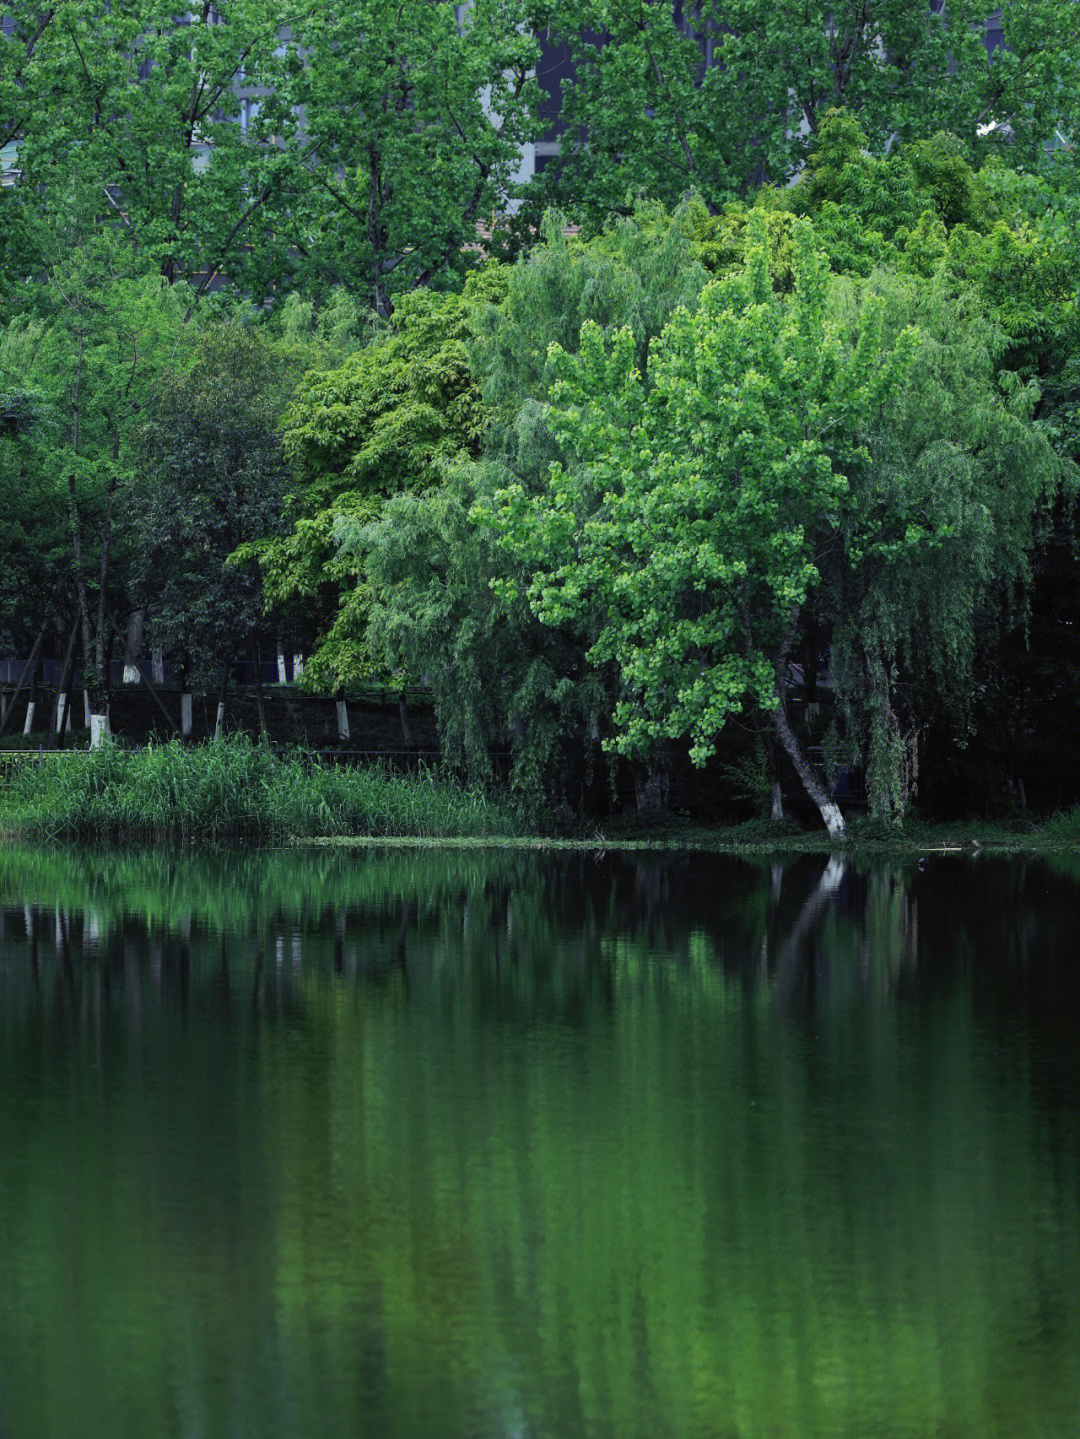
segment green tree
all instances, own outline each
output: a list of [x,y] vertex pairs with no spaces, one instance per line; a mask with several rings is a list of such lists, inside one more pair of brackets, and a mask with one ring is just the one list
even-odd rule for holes
[[[918,336],[909,380],[895,393],[888,408],[864,419],[857,434],[867,454],[841,519],[841,543],[823,566],[815,606],[831,633],[833,679],[850,752],[865,759],[872,813],[885,820],[902,819],[917,771],[917,736],[933,717],[945,714],[952,734],[964,734],[970,723],[980,640],[1025,613],[1037,540],[1048,530],[1054,500],[1063,484],[1072,487],[1073,467],[1054,452],[1051,432],[1033,419],[1040,400],[1038,385],[1001,366],[1009,343],[974,287],[958,292],[943,273],[932,280],[879,270],[864,287],[835,282],[831,310],[840,326],[855,324],[858,312],[872,302],[884,308],[886,341],[906,326]],[[998,662],[983,650],[983,664]]]
[[989,7],[980,0],[945,0],[940,10],[902,0],[840,0],[793,7],[755,0],[676,12],[661,0],[641,0],[633,5],[597,0],[588,7],[555,6],[553,25],[572,47],[576,72],[563,88],[564,143],[560,163],[544,173],[541,193],[596,222],[642,191],[670,203],[695,190],[714,208],[762,182],[784,182],[806,160],[826,111],[839,106],[858,116],[872,152],[881,156],[889,145],[951,131],[984,152],[1009,142],[1016,157],[1031,161],[1060,125],[1071,134],[1076,106],[1072,76],[1080,50],[1080,27],[1072,0],[1016,0],[1001,7],[1004,42],[989,64],[984,43]]
[[635,361],[632,335],[620,330],[609,348],[595,324],[583,327],[579,357],[553,352],[557,373],[550,420],[570,460],[553,464],[547,492],[531,496],[511,485],[483,515],[533,572],[527,594],[536,614],[547,623],[574,623],[593,638],[590,661],[616,666],[622,682],[611,745],[624,753],[647,753],[661,741],[690,736],[692,759],[704,764],[727,717],[748,705],[764,708],[831,833],[842,833],[843,821],[804,756],[784,705],[786,666],[807,596],[819,580],[821,557],[836,540],[852,476],[867,460],[856,436],[860,422],[893,398],[910,362],[911,336],[883,350],[881,307],[869,306],[852,334],[828,320],[826,279],[806,223],[796,234],[795,287],[789,299],[772,292],[762,226],[741,271],[706,288],[696,314],[679,310],[654,346],[647,388]]
[[100,738],[108,729],[107,661],[115,615],[126,609],[130,531],[126,502],[138,473],[133,436],[161,379],[170,367],[181,363],[194,332],[184,323],[190,296],[183,285],[168,286],[156,270],[148,271],[122,231],[100,222],[96,196],[75,183],[63,197],[65,201],[36,222],[42,268],[37,284],[27,286],[26,301],[38,315],[38,336],[27,377],[49,404],[57,422],[26,472],[35,499],[46,511],[60,503],[67,514],[70,555],[68,581],[77,597],[92,734]]
[[591,638],[590,661],[616,667],[622,684],[611,747],[633,754],[686,734],[697,763],[709,758],[726,718],[748,707],[764,710],[831,832],[842,832],[842,819],[810,765],[787,706],[787,664],[806,625],[832,638],[834,676],[849,755],[866,760],[873,810],[883,818],[901,817],[912,787],[911,733],[937,705],[950,705],[954,723],[967,721],[977,631],[982,617],[1029,577],[1029,558],[1049,501],[1066,472],[1043,428],[1032,422],[1039,389],[998,366],[1006,344],[973,288],[958,295],[944,272],[936,281],[878,270],[866,282],[830,278],[808,222],[799,220],[793,233],[793,289],[777,292],[770,279],[764,220],[754,216],[744,266],[705,289],[696,313],[679,310],[654,346],[645,382],[635,362],[633,337],[623,330],[608,345],[597,326],[584,326],[579,357],[551,352],[556,375],[548,418],[567,456],[553,465],[545,493],[511,485],[479,512],[529,574],[527,599],[544,623],[573,625]]
[[54,201],[74,166],[137,246],[146,266],[190,282],[194,299],[226,279],[258,298],[299,285],[318,295],[345,284],[386,316],[396,294],[463,268],[463,249],[475,242],[477,224],[503,209],[520,165],[520,148],[539,128],[532,15],[526,0],[475,0],[467,7],[438,3],[284,4],[269,0],[204,0],[186,14],[157,0],[74,0],[64,4],[15,6],[13,31],[0,46],[0,148],[22,180],[0,194],[5,218],[0,253],[10,294],[38,260],[24,215]]
[[57,484],[41,484],[42,476],[50,472],[52,446],[59,426],[54,407],[41,389],[28,387],[45,328],[40,323],[16,318],[0,329],[0,513],[5,518],[0,543],[0,649],[7,654],[31,655],[35,641],[54,624],[61,633],[69,632],[76,607],[70,581],[71,552],[67,505]]
[[[511,750],[513,785],[524,801],[539,809],[578,799],[592,768],[597,738],[609,728],[612,677],[586,664],[587,643],[572,624],[556,628],[538,623],[522,593],[528,578],[518,561],[470,518],[474,504],[488,502],[509,476],[531,493],[544,487],[551,462],[561,454],[542,403],[548,385],[548,348],[555,341],[574,349],[584,320],[591,320],[609,333],[626,326],[641,357],[678,304],[693,307],[708,274],[697,255],[688,213],[671,216],[650,205],[586,243],[566,236],[559,216],[548,217],[542,243],[505,275],[505,296],[478,306],[470,319],[471,361],[483,399],[483,458],[449,465],[437,484],[392,497],[375,523],[342,515],[335,532],[342,551],[362,576],[369,651],[385,666],[424,678],[431,688],[443,747],[477,776],[490,775],[489,749]],[[520,579],[517,595],[493,582]]]
[[477,225],[503,209],[520,163],[520,147],[538,133],[538,93],[533,71],[539,52],[528,0],[474,0],[466,7],[415,0],[354,0],[312,8],[290,55],[285,93],[294,109],[302,109],[305,125],[300,263],[314,283],[341,282],[363,294],[381,316],[389,315],[396,295],[462,268],[464,251],[475,243]]
[[293,470],[283,534],[251,536],[240,556],[259,559],[268,606],[286,614],[304,607],[319,627],[319,639],[304,676],[312,683],[338,687],[369,675],[373,663],[363,640],[368,591],[354,554],[338,545],[337,527],[346,520],[373,520],[387,497],[399,491],[420,492],[437,485],[446,463],[461,453],[479,453],[483,405],[470,367],[468,349],[472,314],[478,303],[500,298],[505,281],[499,266],[490,266],[470,276],[461,294],[442,294],[419,290],[401,297],[392,321],[379,328],[369,345],[305,373],[282,420],[283,451]]
[[[0,47],[0,145],[14,145],[22,181],[3,196],[13,226],[24,211],[56,204],[74,169],[138,249],[145,269],[157,268],[167,279],[188,278],[197,295],[221,272],[238,281],[274,269],[266,256],[290,242],[280,231],[299,144],[296,121],[279,92],[283,67],[279,31],[303,13],[266,0],[206,0],[185,16],[157,0],[133,0],[120,6],[104,0],[79,0],[69,4],[16,6],[13,32]],[[38,257],[31,228],[7,259],[24,275],[31,271]]]
[[263,606],[258,576],[252,565],[225,563],[243,543],[278,531],[287,472],[278,424],[289,384],[287,357],[261,330],[235,320],[210,327],[203,335],[190,368],[163,376],[153,408],[139,435],[144,481],[137,509],[141,571],[140,595],[151,612],[152,631],[163,647],[187,662],[193,674],[205,680],[212,671],[224,672],[252,643],[262,622]]

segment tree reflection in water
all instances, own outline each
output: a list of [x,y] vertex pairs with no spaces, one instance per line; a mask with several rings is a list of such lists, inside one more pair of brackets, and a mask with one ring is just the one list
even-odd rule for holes
[[1047,861],[931,858],[923,866],[798,858],[749,863],[713,857],[537,855],[509,852],[121,854],[5,849],[0,860],[0,1433],[460,1434],[1073,1434],[1080,1411],[1080,1239],[1074,875]]

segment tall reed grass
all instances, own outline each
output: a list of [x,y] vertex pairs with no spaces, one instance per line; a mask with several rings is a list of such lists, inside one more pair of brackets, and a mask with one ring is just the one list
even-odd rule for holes
[[58,755],[47,764],[23,766],[0,791],[0,831],[29,838],[180,837],[210,841],[232,837],[274,838],[354,835],[434,837],[512,835],[520,831],[513,808],[427,769],[403,775],[381,766],[354,768],[332,766],[299,751],[282,759],[244,736],[188,747],[176,741],[128,753],[110,745],[93,752]]

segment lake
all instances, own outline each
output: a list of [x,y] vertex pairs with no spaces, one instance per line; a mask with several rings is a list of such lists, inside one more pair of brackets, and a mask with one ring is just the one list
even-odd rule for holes
[[378,1436],[382,1439],[698,1438],[1070,1436],[1080,1434],[1080,861],[940,855],[900,862],[406,849],[195,853],[0,849],[0,1439],[94,1436]]

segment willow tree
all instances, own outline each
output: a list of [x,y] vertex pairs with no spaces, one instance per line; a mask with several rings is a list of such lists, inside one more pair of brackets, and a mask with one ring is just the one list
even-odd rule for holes
[[894,815],[904,800],[896,681],[913,671],[957,697],[970,668],[976,615],[996,590],[1023,578],[1041,504],[1062,474],[1047,438],[1032,419],[1037,389],[995,369],[1001,341],[973,293],[957,298],[946,285],[884,274],[862,284],[829,276],[809,221],[794,226],[791,293],[775,293],[770,283],[765,228],[753,221],[743,267],[705,289],[695,313],[680,309],[651,350],[647,386],[635,362],[633,336],[624,329],[608,345],[597,326],[584,326],[577,357],[554,349],[549,421],[566,452],[539,495],[511,485],[479,513],[530,572],[528,600],[543,623],[576,625],[591,638],[590,661],[617,666],[622,685],[611,746],[624,753],[647,753],[662,742],[687,737],[694,762],[706,762],[728,717],[748,707],[765,711],[832,835],[845,828],[787,714],[787,662],[809,615],[831,627],[848,745],[869,764],[874,809]]
[[550,421],[569,458],[552,466],[547,491],[529,497],[520,486],[509,486],[485,517],[499,528],[509,549],[532,566],[529,601],[544,623],[575,623],[592,636],[591,661],[617,666],[622,682],[611,746],[625,754],[648,753],[661,742],[689,736],[693,762],[704,765],[728,716],[752,705],[764,708],[831,834],[842,834],[844,821],[808,762],[785,711],[784,676],[806,598],[820,579],[819,561],[838,533],[852,475],[867,462],[856,429],[897,394],[911,357],[910,335],[883,350],[881,306],[868,306],[853,338],[827,318],[827,276],[806,222],[796,228],[793,293],[783,298],[772,291],[763,225],[758,224],[742,269],[704,289],[696,313],[680,308],[653,347],[647,388],[635,363],[633,335],[621,329],[609,348],[597,326],[584,326],[579,356],[555,351]]
[[831,749],[865,760],[871,811],[882,819],[901,819],[914,790],[919,732],[944,712],[955,734],[966,732],[977,675],[979,628],[993,630],[1002,618],[1022,614],[1035,544],[1050,520],[1053,497],[1075,479],[1072,465],[1055,454],[1052,432],[1034,420],[1040,399],[1038,385],[1000,367],[1010,341],[974,288],[956,290],[945,269],[930,279],[882,271],[863,286],[834,281],[830,306],[834,324],[847,327],[871,302],[883,306],[886,338],[904,327],[917,335],[912,371],[887,408],[864,419],[857,434],[867,456],[841,516],[839,543],[822,572],[815,604],[831,625],[833,678],[839,703]]

